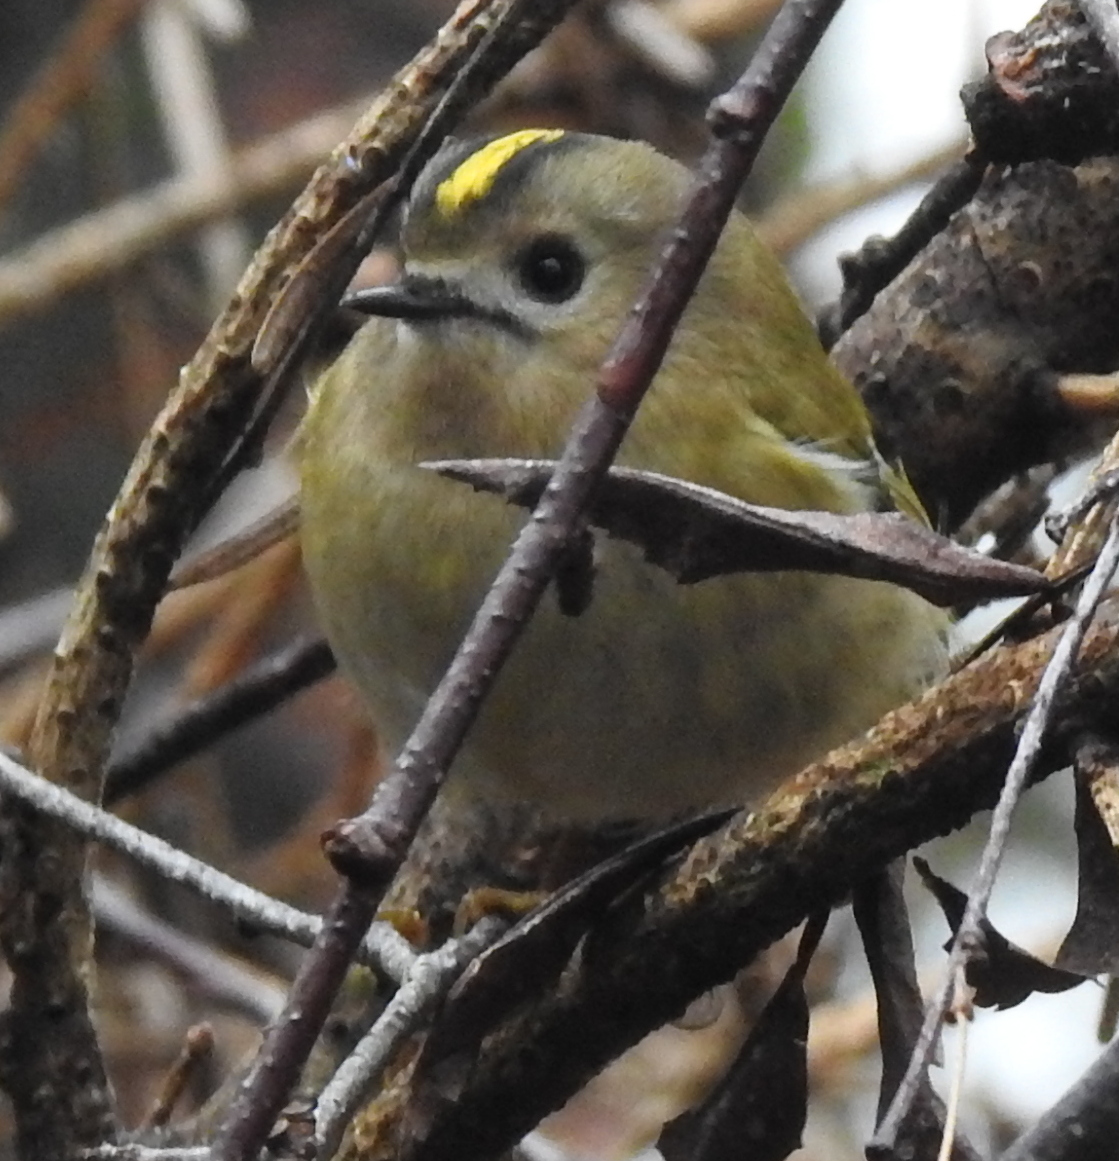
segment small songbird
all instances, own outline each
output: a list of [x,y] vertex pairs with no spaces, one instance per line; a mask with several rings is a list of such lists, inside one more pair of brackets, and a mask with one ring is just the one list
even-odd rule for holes
[[[364,299],[372,317],[315,385],[298,439],[304,559],[319,612],[338,661],[368,701],[387,747],[399,748],[451,658],[524,518],[514,508],[417,466],[445,458],[554,457],[677,215],[690,175],[645,144],[555,130],[531,130],[450,144],[431,162],[411,193],[400,234],[403,275]],[[683,587],[644,560],[638,548],[599,536],[591,605],[573,618],[546,599],[507,664],[450,778],[448,789],[489,803],[530,802],[559,822],[658,821],[705,806],[756,803],[786,775],[874,723],[882,713],[916,693],[944,668],[946,618],[922,599],[890,584],[794,572],[734,575]],[[861,398],[827,359],[779,263],[737,212],[731,218],[620,454],[618,462],[697,482],[753,503],[842,512],[897,508],[922,516],[903,474],[877,455]]]

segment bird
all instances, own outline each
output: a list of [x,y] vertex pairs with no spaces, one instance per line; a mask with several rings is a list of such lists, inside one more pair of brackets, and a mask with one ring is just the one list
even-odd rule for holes
[[[531,129],[449,142],[426,166],[409,195],[399,231],[400,277],[362,297],[367,319],[338,358],[314,381],[294,446],[299,469],[302,551],[318,614],[337,659],[371,710],[385,748],[401,747],[459,644],[524,519],[502,500],[440,477],[421,465],[449,458],[554,458],[673,225],[690,182],[689,170],[643,143],[555,129]],[[917,595],[888,583],[801,572],[742,573],[684,586],[648,562],[636,546],[598,536],[590,607],[569,617],[552,598],[543,601],[499,677],[448,777],[445,795],[497,809],[527,803],[556,823],[585,827],[633,820],[654,824],[716,806],[757,806],[786,776],[864,730],[936,679],[946,667],[947,616]],[[903,471],[876,451],[868,413],[854,388],[829,361],[784,271],[743,214],[734,210],[619,453],[618,463],[688,480],[757,505],[843,513],[898,509],[924,519]]]

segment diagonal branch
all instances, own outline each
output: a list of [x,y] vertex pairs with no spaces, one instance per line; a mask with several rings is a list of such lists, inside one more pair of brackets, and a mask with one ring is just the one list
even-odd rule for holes
[[[432,44],[403,70],[324,165],[263,245],[141,447],[95,544],[56,654],[28,752],[31,765],[49,779],[90,800],[100,796],[100,772],[131,676],[135,650],[145,636],[172,563],[213,497],[211,486],[268,386],[250,364],[251,347],[276,291],[317,238],[390,174],[429,118],[448,84],[510,7],[511,0],[465,0]],[[104,1141],[111,1128],[110,1100],[101,1057],[88,1014],[91,924],[81,888],[86,842],[50,820],[14,806],[4,818],[0,940],[15,977],[5,1033],[20,1048],[3,1080],[14,1100],[21,1154],[60,1161]],[[560,19],[573,0],[548,0],[514,25],[471,79],[469,94],[476,100]],[[355,268],[363,255],[353,250],[339,258],[339,276]]]
[[578,415],[556,470],[531,520],[525,525],[444,676],[388,776],[379,785],[365,813],[337,825],[327,840],[327,851],[337,869],[351,880],[334,902],[321,939],[304,962],[283,1017],[269,1033],[215,1146],[219,1161],[242,1161],[259,1150],[328,1012],[361,933],[387,890],[486,696],[546,588],[597,484],[604,476],[658,367],[768,130],[842,0],[786,0],[741,81],[710,107],[714,141],[703,158],[675,230],[600,372],[596,392]]

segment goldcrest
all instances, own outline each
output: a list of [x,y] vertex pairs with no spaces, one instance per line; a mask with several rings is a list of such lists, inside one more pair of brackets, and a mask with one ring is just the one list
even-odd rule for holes
[[[690,175],[645,144],[552,130],[531,130],[450,145],[428,166],[412,192],[401,230],[402,277],[371,295],[373,316],[314,386],[299,438],[303,551],[317,607],[339,662],[367,700],[388,750],[399,748],[443,673],[516,534],[523,513],[416,465],[443,458],[554,457],[677,215]],[[598,536],[593,600],[582,616],[568,617],[546,599],[509,660],[450,778],[449,790],[489,802],[530,801],[556,821],[661,820],[698,807],[757,803],[777,782],[919,691],[944,666],[946,618],[919,597],[888,584],[804,573],[744,574],[681,587],[632,546]],[[619,462],[690,480],[760,505],[848,512],[894,507],[920,511],[903,478],[876,455],[867,414],[854,388],[830,365],[779,264],[737,212],[732,217],[620,453]]]

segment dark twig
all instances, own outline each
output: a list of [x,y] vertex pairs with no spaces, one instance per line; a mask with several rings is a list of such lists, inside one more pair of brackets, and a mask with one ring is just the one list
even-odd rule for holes
[[337,668],[331,649],[322,638],[298,641],[245,669],[240,675],[208,696],[196,700],[150,732],[135,749],[108,765],[103,803],[108,807],[145,788],[163,772],[203,751],[221,737],[243,725],[270,712],[289,697],[326,677]]
[[[394,869],[398,865],[427,806],[423,807],[410,828],[410,819],[391,824],[397,841],[390,845],[388,858],[380,863],[379,891],[351,883],[334,902],[314,947],[294,983],[286,1010],[271,1030],[247,1074],[214,1146],[215,1161],[235,1161],[257,1154],[325,1020],[334,997]],[[558,22],[575,0],[555,0],[547,6],[527,0],[510,0],[466,61],[401,160],[401,173],[370,208],[370,214],[354,236],[346,261],[334,261],[313,283],[311,310],[298,312],[290,334],[277,344],[261,333],[252,354],[255,367],[265,369],[274,389],[317,323],[340,296],[354,269],[353,256],[368,247],[394,199],[406,195],[407,181],[467,107],[490,87],[498,71],[506,71]],[[260,425],[253,419],[227,459],[226,471],[254,446]],[[386,817],[395,819],[396,812],[389,797]],[[274,408],[276,402],[266,399],[260,415]]]
[[1078,0],[1079,7],[1098,38],[1117,73],[1119,73],[1119,10],[1113,0]]
[[949,218],[972,198],[982,180],[984,165],[982,158],[971,152],[952,166],[939,178],[898,233],[888,240],[878,237],[869,239],[857,253],[844,255],[840,260],[844,286],[840,299],[821,314],[819,328],[824,346],[830,350],[844,332],[869,309],[877,294],[894,279],[947,223]]
[[286,1097],[340,983],[363,924],[367,923],[405,854],[483,700],[546,587],[598,481],[603,477],[658,367],[768,129],[842,0],[788,0],[774,21],[746,74],[730,92],[714,102],[709,117],[715,138],[700,167],[680,226],[658,261],[645,290],[601,370],[597,393],[578,416],[554,477],[487,596],[457,654],[387,778],[378,785],[368,811],[336,828],[326,847],[337,868],[351,878],[324,928],[324,941],[313,950],[296,981],[287,1012],[267,1038],[215,1146],[215,1159],[237,1161],[255,1154]]
[[233,1010],[262,1025],[275,1018],[282,1008],[283,992],[278,981],[273,982],[210,944],[178,930],[141,906],[120,887],[104,876],[96,874],[91,883],[91,902],[100,929],[106,929],[147,956],[167,966],[196,994],[223,1008]]
[[1087,1071],[1038,1121],[1033,1127],[1019,1137],[1001,1156],[999,1161],[1110,1161],[1115,1155],[1115,1144],[1119,1137],[1119,1039],[1109,1045]]
[[975,951],[995,878],[1004,853],[1013,812],[1037,762],[1051,722],[1058,693],[1070,671],[1095,611],[1119,564],[1119,521],[1115,521],[1079,600],[1074,616],[1063,630],[1041,680],[992,818],[990,831],[962,921],[951,948],[945,980],[927,1009],[924,1022],[903,1080],[875,1136],[875,1144],[889,1149],[922,1083],[936,1043],[942,1021],[963,968]]

